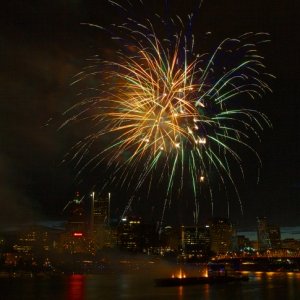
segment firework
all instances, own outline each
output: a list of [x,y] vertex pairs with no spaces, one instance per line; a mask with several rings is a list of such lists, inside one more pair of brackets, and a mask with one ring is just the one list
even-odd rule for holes
[[69,112],[75,112],[69,120],[90,120],[93,125],[91,133],[76,145],[74,156],[80,163],[90,148],[97,147],[97,153],[85,163],[80,165],[81,169],[107,164],[110,180],[115,181],[117,177],[119,183],[134,187],[134,193],[145,184],[151,186],[154,177],[165,183],[165,199],[171,199],[176,184],[176,192],[182,190],[186,183],[191,183],[195,201],[195,216],[196,220],[199,210],[198,196],[201,185],[210,181],[209,172],[213,170],[224,184],[229,180],[235,188],[231,170],[231,160],[235,161],[243,174],[240,156],[235,149],[241,145],[258,156],[254,149],[249,145],[248,140],[254,135],[258,136],[263,128],[270,125],[268,118],[262,113],[252,108],[253,99],[260,97],[270,89],[265,80],[270,75],[266,73],[263,58],[258,54],[257,45],[267,40],[269,35],[262,33],[248,33],[236,38],[226,38],[210,54],[198,52],[194,35],[187,36],[183,27],[173,34],[172,39],[161,38],[156,32],[152,23],[141,24],[131,20],[117,28],[122,31],[121,40],[124,44],[113,61],[104,61],[97,58],[91,60],[94,65],[87,71],[81,72],[74,82],[80,81],[90,76],[101,76],[101,85],[97,86],[96,95],[87,99],[76,105]]

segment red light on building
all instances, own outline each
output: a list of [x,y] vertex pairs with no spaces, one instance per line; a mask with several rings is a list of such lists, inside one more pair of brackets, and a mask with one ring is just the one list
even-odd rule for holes
[[83,233],[81,232],[74,232],[73,235],[75,237],[82,237],[83,235]]

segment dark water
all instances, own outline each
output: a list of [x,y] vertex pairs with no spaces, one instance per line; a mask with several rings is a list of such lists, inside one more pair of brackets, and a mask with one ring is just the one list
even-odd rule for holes
[[47,299],[55,300],[64,299],[72,300],[97,299],[105,300],[120,299],[162,299],[166,300],[173,299],[183,300],[184,299],[212,300],[220,299],[225,300],[240,299],[244,300],[275,299],[281,300],[286,299],[300,299],[300,274],[286,273],[249,273],[250,279],[248,282],[241,282],[213,285],[204,285],[180,287],[155,287],[153,274],[149,274],[140,270],[136,273],[126,274],[79,275],[52,277],[47,278],[45,277],[1,278],[0,283],[1,292],[0,299],[36,299],[40,300]]

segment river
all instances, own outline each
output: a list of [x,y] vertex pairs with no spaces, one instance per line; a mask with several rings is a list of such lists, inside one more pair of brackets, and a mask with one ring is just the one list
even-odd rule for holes
[[64,275],[52,277],[38,276],[29,276],[13,278],[0,278],[0,285],[1,291],[0,300],[21,300],[25,299],[48,300],[58,300],[62,299],[73,300],[111,300],[120,299],[167,300],[171,299],[186,300],[215,300],[219,299],[259,300],[261,299],[268,300],[293,300],[300,299],[300,273],[276,273],[268,272],[264,273],[258,272],[248,274],[250,278],[248,282],[236,282],[224,284],[214,284],[210,285],[206,284],[194,286],[176,287],[156,287],[154,283],[155,274],[139,270],[138,272],[128,273],[119,273],[92,275]]

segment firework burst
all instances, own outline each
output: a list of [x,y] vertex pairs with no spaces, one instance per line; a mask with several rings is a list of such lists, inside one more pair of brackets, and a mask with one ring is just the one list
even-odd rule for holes
[[[171,40],[159,37],[152,23],[140,24],[131,20],[118,27],[122,32],[123,51],[117,52],[115,61],[104,61],[97,58],[92,59],[93,65],[89,70],[80,73],[75,82],[83,80],[87,77],[101,75],[101,84],[97,88],[96,95],[85,100],[74,106],[68,113],[73,112],[72,116],[66,123],[72,120],[90,120],[93,124],[93,132],[76,144],[74,157],[79,161],[80,169],[107,164],[110,175],[108,181],[114,181],[117,177],[119,183],[134,187],[134,193],[145,184],[150,186],[154,176],[162,182],[166,182],[164,195],[166,199],[170,199],[176,182],[176,192],[180,191],[187,182],[192,185],[195,202],[195,219],[199,212],[199,190],[204,181],[209,184],[209,172],[213,169],[224,184],[229,180],[235,188],[230,161],[234,160],[243,174],[240,156],[235,149],[238,144],[257,154],[248,142],[249,138],[260,133],[265,126],[271,126],[268,118],[262,113],[252,108],[252,100],[271,90],[265,80],[270,74],[265,73],[263,58],[258,54],[257,45],[267,40],[269,35],[262,33],[256,34],[248,33],[236,38],[226,38],[210,53],[200,53],[195,46],[196,42],[193,35],[187,36],[183,27],[174,34]],[[84,163],[81,162],[90,148],[99,147],[96,155]],[[96,146],[100,140],[101,146]]]

